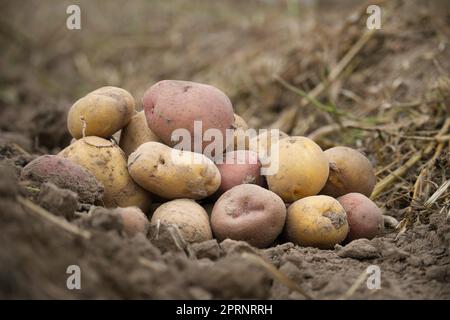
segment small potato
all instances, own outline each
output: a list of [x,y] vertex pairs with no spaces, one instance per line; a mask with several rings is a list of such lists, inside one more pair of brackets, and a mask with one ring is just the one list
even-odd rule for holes
[[202,134],[208,129],[218,129],[224,138],[219,141],[210,142],[204,141],[202,144],[202,152],[207,145],[223,150],[227,147],[224,142],[226,135],[226,129],[231,129],[234,119],[233,107],[228,97],[220,90],[212,86],[193,82],[170,80],[165,80],[157,83],[148,89],[144,95],[143,102],[145,112],[149,128],[167,145],[172,146],[176,145],[178,141],[172,141],[172,134],[174,130],[184,128],[190,133],[191,145],[190,151],[194,151],[194,121],[201,121],[202,129]]
[[[267,180],[269,189],[277,194],[286,202],[292,202],[305,197],[317,194],[325,184],[328,177],[329,169],[328,161],[321,148],[314,142],[308,138],[296,136],[283,139],[279,142],[278,163],[278,171],[272,175],[267,175]],[[271,166],[276,157],[271,154]]]
[[285,229],[286,237],[289,241],[302,246],[310,246],[325,249],[331,249],[337,244],[341,243],[347,236],[349,228],[345,211],[341,204],[335,199],[328,196],[319,195],[321,196],[311,196],[298,200],[289,206],[287,216]]
[[136,206],[145,212],[149,209],[151,202],[150,195],[133,181],[128,173],[125,155],[121,149],[114,143],[108,140],[98,137],[90,136],[79,140],[70,145],[59,153],[60,156],[67,158],[84,167],[96,177],[103,185],[105,189],[103,200],[105,207],[123,207]]
[[158,225],[158,221],[162,224],[176,225],[178,228],[183,239],[189,243],[200,242],[212,239],[212,233],[209,221],[209,216],[203,208],[193,200],[189,199],[178,199],[167,202],[156,209],[151,219],[151,225]]
[[221,184],[218,191],[219,195],[235,186],[242,184],[252,184],[263,185],[263,178],[260,174],[261,165],[255,152],[244,150],[242,150],[227,152],[224,156],[223,163],[216,165],[220,172],[221,176]]
[[137,234],[141,233],[146,235],[149,228],[150,224],[146,216],[142,211],[142,210],[137,207],[128,207],[124,208],[117,208],[113,211],[121,216],[121,217],[125,234],[131,237],[135,236]]
[[141,111],[133,116],[127,126],[123,128],[121,133],[119,146],[125,153],[127,157],[133,152],[141,145],[146,142],[152,142],[150,141],[160,142],[159,138],[149,129],[147,123],[144,111]]
[[268,247],[272,243],[282,231],[286,217],[286,208],[281,198],[272,192],[259,186],[251,184],[243,184],[234,187],[223,194],[214,205],[211,217],[211,224],[214,236],[220,241],[228,238],[234,240],[241,240],[246,241],[253,246],[260,248]]
[[238,115],[234,113],[234,121],[232,127],[234,129],[233,138],[233,150],[248,150],[249,144],[249,137],[246,131],[248,130],[248,126],[244,119]]
[[330,164],[330,173],[326,184],[320,193],[322,194],[331,196],[336,198],[352,192],[361,193],[369,197],[373,190],[376,183],[376,178],[373,167],[368,159],[358,151],[351,148],[339,146],[339,147],[330,148],[324,152]]
[[128,170],[134,181],[147,190],[161,197],[168,199],[184,198],[201,199],[213,194],[219,188],[221,181],[220,173],[214,163],[210,159],[199,153],[195,153],[187,151],[175,150],[161,143],[155,142],[147,142],[138,147],[137,150],[130,155],[128,161]]
[[88,94],[74,103],[69,111],[67,120],[69,133],[76,139],[80,139],[83,135],[83,127],[85,127],[85,136],[96,136],[106,138],[111,136],[122,128],[128,123],[135,112],[135,102],[130,93],[123,89],[115,87],[107,86],[98,89]]
[[285,138],[290,137],[287,134],[279,130],[273,131],[270,129],[256,136],[250,138],[247,149],[257,153],[260,160],[263,168],[270,166],[270,159],[272,144],[273,137],[278,137],[278,142]]
[[104,191],[103,185],[88,170],[69,159],[54,155],[45,155],[37,158],[30,162],[22,169],[21,176],[21,180],[28,180],[34,185],[39,186],[44,183],[49,182],[54,183],[58,188],[68,189],[78,194],[79,202],[93,204],[97,201],[102,199]]
[[350,230],[347,239],[350,241],[357,239],[364,238],[371,239],[381,233],[384,228],[384,222],[382,212],[380,208],[377,205],[364,195],[359,193],[350,193],[336,199],[341,203],[347,214],[347,218]]

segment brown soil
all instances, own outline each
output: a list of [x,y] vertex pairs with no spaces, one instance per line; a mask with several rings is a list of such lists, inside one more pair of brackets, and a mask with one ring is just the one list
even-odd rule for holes
[[[306,103],[288,85],[310,92],[326,78],[365,31],[365,7],[354,1],[341,1],[338,8],[325,1],[318,1],[314,7],[290,5],[283,1],[155,1],[149,9],[146,1],[135,0],[120,11],[116,2],[81,1],[84,18],[83,31],[77,32],[65,30],[65,9],[69,3],[48,1],[30,1],[26,9],[15,2],[2,2],[0,80],[0,298],[175,298],[186,299],[243,298],[306,299],[300,290],[317,299],[450,299],[450,196],[449,189],[439,192],[450,178],[448,131],[444,123],[449,118],[450,70],[450,18],[447,1],[391,1],[384,9],[392,15],[357,53],[339,77],[317,96],[319,103]],[[237,111],[254,127],[278,127],[291,134],[310,135],[324,148],[341,144],[354,147],[366,153],[376,168],[378,184],[418,153],[420,158],[379,192],[374,199],[387,215],[403,221],[403,229],[387,228],[384,234],[372,240],[358,240],[331,250],[298,247],[281,239],[271,248],[258,250],[243,242],[228,240],[218,243],[214,240],[188,246],[175,230],[150,228],[148,235],[129,238],[124,234],[121,220],[107,210],[97,210],[88,214],[90,205],[77,203],[75,195],[52,184],[36,189],[17,182],[21,168],[40,154],[55,154],[71,141],[66,126],[66,113],[72,102],[90,90],[106,84],[122,86],[139,98],[149,85],[165,77],[210,83],[223,89],[231,98]],[[381,269],[381,289],[369,290],[364,281],[352,291],[352,287],[371,264]],[[82,290],[67,290],[68,265],[80,265]],[[50,212],[66,223],[56,222],[42,211],[42,207]],[[280,272],[290,280],[278,281]],[[432,139],[443,128],[440,139]],[[294,291],[292,283],[302,289]],[[267,267],[269,261],[277,270]]]

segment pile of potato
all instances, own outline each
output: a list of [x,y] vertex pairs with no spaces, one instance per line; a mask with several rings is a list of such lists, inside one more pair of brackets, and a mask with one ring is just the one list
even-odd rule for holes
[[[198,242],[214,238],[220,241],[226,239],[243,240],[258,248],[268,247],[276,241],[291,241],[299,245],[328,249],[342,242],[360,238],[373,238],[383,229],[382,212],[369,198],[376,181],[370,161],[358,151],[345,147],[337,147],[324,151],[313,141],[307,138],[280,133],[277,147],[279,168],[275,174],[263,176],[261,171],[272,159],[270,154],[263,157],[252,141],[260,141],[266,150],[272,147],[272,142],[267,132],[255,137],[249,136],[246,131],[248,127],[244,120],[234,113],[230,100],[223,92],[213,86],[185,81],[164,80],[147,89],[142,101],[144,111],[137,112],[135,100],[130,93],[118,87],[103,87],[88,94],[73,104],[68,115],[68,129],[75,140],[56,156],[43,156],[26,165],[22,174],[23,179],[37,178],[39,182],[49,181],[79,193],[81,202],[116,208],[123,219],[127,235],[133,235],[139,232],[147,232],[149,225],[174,224],[187,242]],[[214,145],[220,141],[201,141],[200,150],[194,150],[194,121],[202,120],[202,130],[217,129],[225,136],[227,129],[233,129],[232,141],[242,141],[241,148],[230,148],[225,145]],[[179,128],[185,128],[192,136],[192,151],[173,149],[172,133]],[[217,154],[211,159],[202,153],[211,144],[223,151],[223,156],[234,161],[217,164]],[[80,185],[100,196],[90,197]]]

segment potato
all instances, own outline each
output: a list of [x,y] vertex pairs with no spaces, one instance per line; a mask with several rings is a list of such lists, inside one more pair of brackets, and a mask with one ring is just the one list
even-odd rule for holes
[[288,209],[285,230],[287,240],[302,246],[310,246],[325,249],[331,249],[337,244],[341,243],[347,236],[349,228],[346,213],[340,203],[335,199],[328,196],[320,195],[318,196],[311,196],[298,200],[290,205]]
[[212,239],[212,233],[209,221],[209,216],[203,208],[193,200],[189,199],[178,199],[167,202],[156,209],[151,219],[151,225],[157,225],[159,220],[159,223],[163,224],[176,225],[183,239],[189,243],[200,242]]
[[195,153],[187,151],[175,150],[161,143],[155,142],[147,142],[138,147],[137,150],[130,155],[128,161],[128,170],[134,181],[147,190],[161,197],[168,199],[184,198],[199,199],[204,198],[212,194],[219,188],[221,181],[220,173],[214,163],[210,159],[199,153]]
[[151,204],[150,195],[133,181],[128,173],[125,155],[121,149],[113,142],[99,137],[90,136],[79,140],[69,146],[60,152],[60,156],[67,158],[82,166],[92,173],[103,185],[105,189],[103,200],[105,207],[122,207],[137,206],[146,213]]
[[141,145],[146,142],[157,141],[155,142],[160,142],[159,138],[149,129],[147,123],[144,111],[141,111],[133,116],[127,126],[122,129],[119,146],[125,153],[127,157],[133,152]]
[[263,168],[266,168],[270,166],[270,157],[272,149],[272,137],[278,137],[278,141],[283,139],[289,137],[286,133],[278,130],[269,129],[263,132],[256,136],[249,138],[248,149],[252,151],[257,153]]
[[219,195],[237,185],[244,184],[252,184],[263,185],[263,178],[260,174],[261,165],[255,152],[244,150],[235,151],[227,152],[224,156],[223,163],[216,165],[221,175],[221,184],[218,191]]
[[[329,170],[329,166],[328,161],[321,148],[314,142],[307,138],[297,136],[283,139],[279,142],[278,155],[278,169],[275,174],[267,176],[267,180],[269,189],[277,194],[286,202],[293,202],[297,200],[308,196],[315,195],[320,191],[327,181]],[[275,161],[274,155],[271,155],[271,162]]]
[[[226,149],[226,143],[224,143],[226,135],[226,129],[231,129],[234,119],[233,107],[228,97],[220,90],[212,86],[193,82],[170,80],[165,80],[157,83],[148,89],[144,95],[143,102],[145,112],[149,128],[167,145],[172,146],[176,145],[178,141],[172,141],[172,134],[174,130],[182,128],[187,130],[190,134],[191,149],[188,151],[201,151],[199,150],[194,150],[194,120],[202,121],[202,134],[208,129],[218,129],[223,136],[223,140],[214,142],[202,141],[201,152],[209,144],[222,150]],[[195,137],[200,139],[203,137]]]
[[111,136],[122,128],[128,123],[135,112],[135,102],[130,93],[123,89],[115,87],[107,86],[93,91],[77,101],[73,104],[69,111],[67,120],[69,133],[76,139],[83,137],[83,128],[85,125],[85,136],[96,136],[106,138]]
[[86,169],[69,159],[54,155],[45,155],[37,158],[30,162],[22,169],[21,176],[21,180],[29,180],[32,185],[39,186],[44,183],[50,182],[61,188],[70,190],[78,194],[79,202],[93,204],[97,201],[102,199],[104,191],[103,185]]
[[248,150],[249,144],[249,136],[246,131],[248,130],[248,126],[244,119],[238,115],[234,113],[234,121],[232,127],[234,129],[233,138],[233,150]]
[[347,239],[350,241],[357,239],[364,238],[371,239],[381,233],[384,228],[384,222],[382,212],[380,208],[377,205],[364,195],[359,193],[349,193],[337,199],[346,211],[348,223],[350,228]]
[[260,248],[268,247],[272,243],[282,231],[286,217],[286,208],[281,198],[272,192],[259,186],[251,184],[243,184],[234,187],[223,194],[214,205],[211,217],[211,224],[214,236],[220,241],[229,238],[233,240],[241,240],[246,241],[253,246]]
[[145,214],[137,207],[127,207],[125,208],[119,208],[113,209],[115,213],[121,216],[122,221],[123,225],[123,229],[125,234],[131,237],[137,234],[141,233],[145,235],[147,234],[150,224]]
[[376,178],[373,167],[368,159],[362,154],[356,150],[346,147],[340,146],[338,147],[330,148],[324,152],[330,164],[330,173],[326,184],[320,193],[322,194],[331,196],[336,198],[352,192],[361,193],[369,197],[373,190],[376,183]]

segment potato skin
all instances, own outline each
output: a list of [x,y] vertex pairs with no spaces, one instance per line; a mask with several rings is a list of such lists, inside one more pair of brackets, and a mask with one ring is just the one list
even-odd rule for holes
[[285,230],[287,240],[302,246],[310,246],[325,249],[332,249],[335,245],[340,243],[346,238],[349,228],[346,213],[340,203],[335,199],[328,196],[318,195],[320,196],[311,196],[298,200],[290,205],[288,209]]
[[165,203],[156,209],[151,219],[151,225],[157,225],[159,220],[161,224],[169,224],[177,226],[184,240],[190,243],[206,241],[212,239],[212,233],[208,215],[204,209],[192,199],[177,199]]
[[330,148],[324,152],[330,164],[330,173],[326,184],[320,193],[322,194],[331,196],[336,198],[352,192],[361,193],[369,197],[373,190],[376,183],[376,178],[373,167],[368,159],[358,151],[348,147],[339,146],[339,147]]
[[159,138],[148,128],[147,122],[144,111],[142,111],[137,113],[132,117],[130,121],[122,130],[120,138],[119,146],[124,152],[127,157],[133,152],[141,145],[146,142],[152,142],[150,141],[160,142]]
[[123,225],[123,231],[127,236],[132,237],[140,233],[146,235],[148,231],[150,224],[146,216],[142,211],[142,210],[137,207],[128,207],[124,208],[119,208],[113,209],[115,213],[121,216],[122,221]]
[[277,194],[286,202],[292,202],[305,197],[317,194],[325,184],[328,177],[329,169],[328,161],[320,147],[313,141],[304,137],[297,136],[279,140],[279,165],[278,172],[272,175],[267,175],[267,180],[269,189]]
[[249,137],[246,132],[248,130],[248,126],[244,119],[238,115],[234,113],[234,121],[232,127],[234,129],[233,138],[233,150],[248,150],[249,144]]
[[336,199],[341,203],[347,214],[347,218],[350,229],[348,235],[347,240],[351,241],[357,239],[363,238],[372,239],[383,231],[384,227],[383,217],[381,209],[377,205],[364,195],[359,193],[350,193]]
[[104,191],[103,185],[88,170],[69,159],[54,155],[43,155],[33,160],[24,167],[21,172],[21,180],[29,180],[32,184],[39,185],[46,182],[50,182],[61,188],[71,190],[78,194],[79,202],[93,204],[97,201],[102,199]]
[[221,181],[220,173],[213,161],[201,154],[187,151],[182,151],[173,149],[161,143],[155,142],[147,142],[138,147],[137,150],[130,155],[128,161],[128,170],[134,181],[147,190],[157,195],[166,199],[186,198],[195,199],[202,199],[212,194],[219,188]]
[[[270,129],[255,136],[249,138],[247,149],[257,153],[260,160],[263,168],[270,166],[270,157],[272,145],[272,133]],[[278,141],[289,137],[287,134],[281,131],[277,130],[278,136]]]
[[277,237],[282,231],[286,217],[286,208],[281,198],[272,192],[259,186],[251,184],[243,184],[234,187],[223,194],[214,205],[211,217],[211,224],[214,236],[220,241],[229,238],[235,240],[243,240],[258,248],[263,248],[269,246]]
[[246,150],[239,150],[225,153],[223,163],[216,165],[221,175],[221,184],[217,193],[221,194],[227,191],[233,187],[242,184],[250,184],[263,185],[263,178],[260,174],[261,164],[256,153]]
[[[209,128],[220,129],[225,141],[226,133],[226,129],[231,129],[234,119],[233,107],[228,97],[221,91],[213,86],[187,81],[164,80],[155,84],[146,91],[143,98],[143,104],[149,128],[168,146],[173,146],[178,143],[171,141],[172,132],[176,129],[183,128],[188,130],[191,135],[191,151],[194,151],[194,120],[201,120],[203,133]],[[209,144],[216,145],[213,143],[204,141],[202,151]],[[223,145],[223,150],[227,145]]]
[[71,135],[76,139],[80,139],[83,135],[83,122],[81,118],[83,118],[86,124],[85,136],[96,136],[106,138],[111,136],[122,128],[128,123],[135,112],[135,102],[133,97],[126,90],[116,87],[106,86],[93,91],[77,101],[73,104],[69,111],[67,119],[68,129]]
[[105,207],[123,207],[136,206],[145,212],[148,210],[151,204],[150,194],[140,187],[133,181],[128,173],[125,155],[121,149],[114,143],[108,140],[98,137],[90,136],[79,140],[70,145],[59,153],[60,156],[67,158],[84,167],[90,172],[103,184],[105,191],[103,199]]

